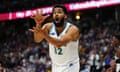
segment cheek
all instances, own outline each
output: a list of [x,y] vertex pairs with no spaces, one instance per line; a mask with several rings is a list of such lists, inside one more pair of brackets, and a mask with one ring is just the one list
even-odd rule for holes
[[62,18],[66,17],[62,14],[57,15],[61,18]]
[[51,16],[54,18],[52,19],[55,19],[55,15]]
[[65,18],[66,17],[62,16],[61,15],[60,20],[64,20]]

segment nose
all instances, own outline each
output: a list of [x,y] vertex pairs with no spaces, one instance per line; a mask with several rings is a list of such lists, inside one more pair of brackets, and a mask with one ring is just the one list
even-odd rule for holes
[[55,16],[58,16],[58,13],[56,13]]
[[58,15],[58,12],[53,13],[56,15]]

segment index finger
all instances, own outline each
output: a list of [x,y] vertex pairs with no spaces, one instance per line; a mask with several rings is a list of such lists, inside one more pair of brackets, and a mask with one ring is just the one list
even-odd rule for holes
[[32,16],[30,18],[34,19],[34,18],[38,16],[42,16],[42,12],[44,11],[40,10],[36,12],[37,13],[32,12]]
[[41,10],[40,9],[37,13],[37,14],[42,15],[43,11]]

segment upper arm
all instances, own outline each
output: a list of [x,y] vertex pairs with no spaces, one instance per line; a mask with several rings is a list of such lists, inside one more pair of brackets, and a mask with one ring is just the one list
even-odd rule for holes
[[66,34],[65,35],[61,37],[61,41],[62,40],[66,43],[67,43],[73,40],[78,40],[79,38],[79,30],[76,26],[72,25],[68,30]]
[[[65,35],[63,35],[60,39],[56,38],[54,38],[48,35],[50,34],[46,33],[45,35],[45,39],[56,47],[58,48],[64,45],[65,45],[71,41],[76,40],[80,39],[79,38],[79,29],[73,25],[71,25],[67,31]],[[48,29],[50,30],[50,26]]]

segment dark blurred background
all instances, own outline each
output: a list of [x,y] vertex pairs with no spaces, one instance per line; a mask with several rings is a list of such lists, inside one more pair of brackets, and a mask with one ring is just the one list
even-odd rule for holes
[[56,0],[1,0],[0,5],[0,13],[7,12],[11,12],[21,10],[32,9],[40,7],[49,6],[56,4],[62,4],[74,2],[78,2],[91,1],[89,0],[60,0],[62,1]]
[[[98,8],[87,9],[83,10],[73,11],[69,13],[69,21],[72,21],[80,30],[79,51],[81,68],[80,72],[85,72],[85,70],[89,70],[87,71],[89,72],[90,67],[93,60],[91,57],[94,53],[94,51],[97,55],[96,61],[97,69],[100,71],[98,72],[102,72],[102,70],[106,64],[106,59],[108,58],[112,59],[111,58],[114,54],[114,49],[111,45],[111,40],[114,34],[116,34],[120,33],[120,6],[118,3],[117,5],[111,6],[102,7]],[[24,19],[8,20],[4,21],[0,21],[0,62],[7,72],[51,72],[51,61],[49,57],[48,47],[48,43],[44,40],[43,39],[42,43],[35,43],[33,40],[33,34],[27,30],[35,25],[35,23],[32,19],[28,18],[22,18]],[[24,10],[28,10],[41,7],[47,6],[51,6],[55,4],[62,4],[74,2],[80,2],[91,1],[89,0],[60,0],[62,1],[56,0],[1,0],[0,3],[0,13],[13,12]],[[77,18],[75,17],[80,16]]]

